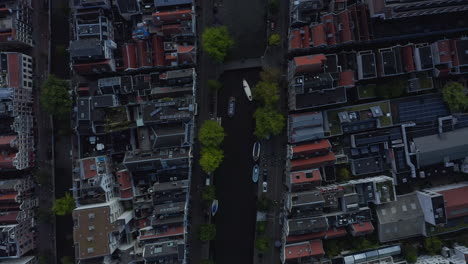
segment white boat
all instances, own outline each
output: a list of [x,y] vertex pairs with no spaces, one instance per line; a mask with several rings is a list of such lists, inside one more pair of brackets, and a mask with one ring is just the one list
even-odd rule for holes
[[243,88],[249,101],[252,101],[252,95],[251,90],[249,85],[245,79],[244,77],[243,82]]

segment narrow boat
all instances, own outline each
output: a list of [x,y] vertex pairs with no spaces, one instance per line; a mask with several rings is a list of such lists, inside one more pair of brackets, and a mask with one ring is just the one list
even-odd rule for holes
[[254,183],[257,183],[258,182],[260,169],[258,164],[256,164],[253,168],[252,175],[252,179]]
[[249,101],[252,101],[252,95],[251,90],[249,85],[245,79],[244,77],[243,82],[243,88],[247,97]]
[[255,162],[258,161],[258,160],[260,156],[261,147],[260,142],[256,141],[258,142],[255,142],[253,146],[253,150],[252,155],[253,159]]
[[211,213],[213,217],[216,213],[218,209],[218,200],[213,200],[211,208]]

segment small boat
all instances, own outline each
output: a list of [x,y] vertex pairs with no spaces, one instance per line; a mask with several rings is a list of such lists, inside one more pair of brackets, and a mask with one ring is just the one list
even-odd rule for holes
[[261,147],[260,142],[258,142],[258,141],[254,143],[253,148],[252,156],[254,161],[258,161],[258,160],[260,156]]
[[253,168],[252,175],[252,179],[254,183],[257,183],[259,178],[260,169],[258,164],[256,164]]
[[211,213],[213,217],[216,213],[218,209],[218,200],[213,200],[211,208]]
[[243,82],[243,88],[249,101],[252,101],[252,95],[251,90],[249,85],[245,79],[244,77]]

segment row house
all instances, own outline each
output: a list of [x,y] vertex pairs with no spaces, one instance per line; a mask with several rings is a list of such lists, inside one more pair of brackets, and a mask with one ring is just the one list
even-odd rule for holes
[[34,197],[34,191],[33,193],[34,183],[32,177],[25,177],[23,178],[0,181],[0,261],[4,259],[19,258],[37,248],[36,234],[33,230],[36,225],[34,218],[34,209],[38,207],[38,199]]
[[8,0],[0,2],[0,46],[7,48],[26,47],[30,47],[34,46],[32,37],[33,27],[32,23],[33,12],[31,0]]
[[23,170],[32,167],[34,163],[34,144],[33,127],[34,123],[33,112],[33,105],[32,91],[33,87],[32,74],[32,58],[22,53],[10,52],[6,53],[0,53],[0,118],[2,121],[2,125],[0,129],[0,144],[1,148],[0,157],[0,169],[5,170]]

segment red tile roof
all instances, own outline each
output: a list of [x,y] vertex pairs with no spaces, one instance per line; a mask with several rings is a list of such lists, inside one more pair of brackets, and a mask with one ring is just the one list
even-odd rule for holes
[[19,58],[19,54],[17,53],[9,53],[8,56],[8,74],[10,87],[12,87],[17,88],[22,87],[21,78],[20,74],[22,74],[20,71]]
[[151,53],[150,50],[148,43],[146,40],[138,40],[137,43],[137,54],[139,67],[151,67],[152,65],[150,53]]
[[287,260],[313,256],[320,256],[324,255],[323,245],[321,240],[316,240],[312,241],[301,243],[294,244],[290,245],[286,245],[285,250],[285,256]]
[[116,173],[117,175],[117,179],[119,183],[121,191],[122,190],[126,190],[132,188],[132,179],[130,174],[128,170],[124,169],[126,170],[121,170]]
[[291,166],[293,170],[300,170],[312,168],[317,168],[327,163],[335,162],[336,158],[334,154],[335,153],[329,152],[327,155],[321,156],[305,159],[292,160],[291,162]]
[[291,180],[293,184],[310,183],[314,182],[318,182],[320,183],[322,179],[321,176],[320,171],[317,169],[315,169],[311,171],[312,173],[312,177],[308,178],[305,174],[309,171],[304,171],[292,172],[291,175]]
[[136,57],[136,49],[135,44],[125,44],[122,49],[123,51],[124,68],[127,69],[135,69],[137,68]]
[[169,25],[164,25],[161,27],[161,31],[165,36],[169,36],[182,32],[181,28],[182,28],[181,24],[173,24]]
[[326,58],[324,54],[317,54],[315,55],[309,55],[305,56],[297,57],[294,58],[294,62],[296,66],[296,72],[303,72],[316,73],[321,71],[323,66],[326,61]]
[[142,219],[139,219],[138,222],[138,228],[141,228],[139,229],[146,227],[150,225],[150,220],[146,218]]
[[326,235],[325,236],[326,239],[340,237],[345,236],[347,233],[346,229],[343,227],[339,228],[332,228],[326,231]]
[[374,230],[374,228],[371,222],[366,222],[362,223],[357,223],[352,225],[352,229],[356,235],[364,234],[373,232]]
[[186,9],[184,10],[171,11],[163,12],[159,12],[153,13],[153,19],[155,24],[157,25],[170,24],[182,21],[192,20],[191,13],[191,9]]
[[326,233],[326,231],[321,231],[323,232],[316,232],[308,234],[301,235],[289,236],[285,239],[288,243],[295,242],[300,242],[307,241],[313,239],[320,239],[325,237]]
[[[455,66],[459,66],[460,64],[458,56],[458,50],[456,44],[457,40],[453,39],[451,39],[450,42],[450,49],[455,52],[454,53],[452,56],[453,58],[453,65]],[[462,52],[464,52],[463,50]]]
[[415,69],[413,54],[413,45],[408,45],[403,47],[403,54],[404,70],[407,72],[413,72]]
[[450,41],[448,40],[442,40],[437,42],[437,45],[439,53],[439,59],[441,63],[447,63],[452,61],[451,54]]
[[449,190],[437,191],[444,196],[444,200],[446,204],[446,210],[448,219],[456,218],[468,215],[468,185],[463,187],[455,188]]
[[349,11],[347,10],[345,10],[338,14],[338,20],[341,25],[340,38],[340,43],[345,43],[353,41],[353,37],[350,26],[350,20]]
[[90,63],[74,64],[73,67],[74,71],[75,71],[80,74],[92,74],[104,72],[110,72],[112,68],[111,67],[111,60],[105,60],[98,62]]
[[155,35],[154,34],[152,38],[153,54],[153,66],[164,66],[165,64],[164,56],[163,37]]
[[18,194],[16,193],[9,193],[7,194],[0,194],[0,201],[13,200],[15,200]]
[[339,81],[338,86],[343,87],[347,87],[354,86],[355,81],[354,78],[354,71],[352,70],[347,70],[343,72],[340,72],[340,77]]
[[181,235],[184,233],[184,227],[182,226],[178,226],[180,227],[175,227],[169,228],[164,232],[159,233],[157,234],[140,236],[139,238],[140,240],[158,238],[167,237]]
[[302,154],[313,153],[318,151],[327,150],[331,148],[331,145],[328,139],[323,139],[312,143],[297,145],[296,145],[292,147],[293,152],[293,156],[295,154],[301,155]]
[[13,169],[16,167],[13,164],[13,159],[15,158],[16,154],[17,153],[12,153],[14,154],[6,155],[0,155],[0,168],[5,169]]
[[94,177],[97,176],[97,168],[96,161],[94,157],[90,157],[92,158],[87,158],[83,159],[80,161],[81,165],[81,169],[83,170],[84,176],[85,179],[89,179]]
[[322,23],[320,24],[318,24],[312,27],[312,42],[313,46],[326,46],[327,44],[325,29],[325,25]]
[[0,136],[0,147],[10,147],[12,143],[12,141],[13,141],[17,138],[16,135],[12,135],[10,136]]
[[123,199],[132,199],[133,197],[133,191],[132,189],[129,189],[125,190],[120,190],[120,198]]
[[17,223],[17,219],[19,212],[17,211],[13,211],[15,212],[9,212],[2,214],[0,214],[0,224],[10,224]]
[[358,7],[358,9],[359,15],[355,14],[362,20],[358,21],[358,25],[357,25],[360,32],[359,31],[361,39],[362,40],[370,40],[369,25],[370,24],[368,16],[368,9],[366,4],[360,4]]
[[14,39],[14,32],[12,31],[10,32],[6,32],[0,33],[0,42],[7,42],[12,40],[13,37]]
[[296,29],[291,32],[292,33],[291,36],[292,36],[290,40],[290,49],[297,49],[302,48],[302,43],[300,31],[299,29]]

